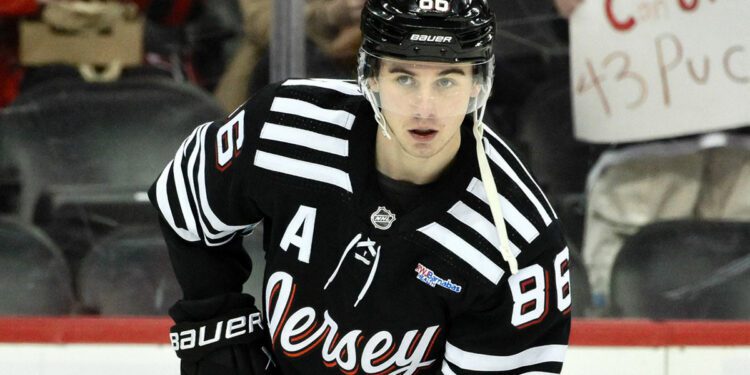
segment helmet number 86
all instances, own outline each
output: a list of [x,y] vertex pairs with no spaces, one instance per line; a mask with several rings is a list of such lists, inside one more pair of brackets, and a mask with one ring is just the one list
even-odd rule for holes
[[450,4],[448,0],[419,0],[419,8],[423,10],[447,12]]

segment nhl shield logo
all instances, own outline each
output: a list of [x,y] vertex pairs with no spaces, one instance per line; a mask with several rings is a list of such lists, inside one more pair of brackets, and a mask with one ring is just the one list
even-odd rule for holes
[[389,229],[394,221],[396,220],[396,216],[391,212],[383,206],[379,206],[371,216],[371,221],[374,227],[378,229],[385,230]]

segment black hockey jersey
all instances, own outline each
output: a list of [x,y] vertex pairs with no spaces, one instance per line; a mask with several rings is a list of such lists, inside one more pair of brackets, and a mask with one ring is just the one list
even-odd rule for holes
[[266,267],[264,275],[263,310],[276,362],[283,374],[386,374],[443,373],[544,374],[561,372],[569,335],[571,302],[568,254],[555,213],[525,167],[501,138],[487,129],[484,144],[498,188],[512,251],[519,261],[519,272],[512,276],[499,251],[499,241],[479,174],[474,138],[466,123],[458,156],[417,208],[401,213],[380,193],[375,166],[374,146],[377,128],[371,107],[354,83],[334,80],[291,80],[269,86],[223,121],[200,125],[185,141],[150,191],[151,200],[174,232],[196,250],[196,257],[175,261],[175,270],[187,294],[209,294],[221,284],[240,289],[246,275],[238,278],[224,247],[263,220]]

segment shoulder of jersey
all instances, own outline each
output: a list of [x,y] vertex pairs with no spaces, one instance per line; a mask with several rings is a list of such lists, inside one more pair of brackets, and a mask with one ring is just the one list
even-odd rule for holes
[[[510,250],[517,259],[521,268],[535,261],[542,252],[562,249],[551,249],[558,245],[560,238],[559,227],[555,225],[556,215],[542,192],[526,168],[504,140],[488,129],[484,142],[484,146],[498,191],[501,208],[509,241]],[[469,272],[473,272],[481,279],[496,285],[508,274],[507,265],[499,251],[500,247],[498,232],[493,220],[485,188],[477,171],[477,176],[471,178],[459,200],[448,209],[448,215],[442,215],[434,222],[423,227],[418,230],[430,239],[434,245],[443,248],[469,266]]]
[[[503,211],[508,211],[509,215],[514,216],[516,211],[526,217],[529,222],[536,227],[543,228],[550,226],[557,218],[557,216],[543,191],[530,171],[507,142],[490,128],[485,126],[484,146],[486,155],[493,174],[500,197]],[[507,208],[505,204],[510,204]]]
[[253,165],[291,182],[320,184],[352,192],[351,182],[347,169],[352,128],[355,124],[356,112],[364,99],[358,86],[352,81],[329,79],[291,79],[277,85],[270,97],[265,99],[268,103],[268,111],[257,125],[259,127],[257,148]]

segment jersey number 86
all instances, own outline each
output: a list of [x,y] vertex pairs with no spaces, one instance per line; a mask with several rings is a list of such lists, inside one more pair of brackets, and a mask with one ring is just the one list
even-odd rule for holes
[[[542,321],[548,312],[549,296],[549,272],[544,270],[540,265],[535,264],[522,269],[516,274],[511,276],[508,280],[514,303],[513,313],[511,323],[519,329],[528,327]],[[569,251],[567,247],[555,256],[554,265],[554,272],[556,292],[556,307],[560,312],[567,313],[571,306],[572,300],[570,290],[569,257]]]

